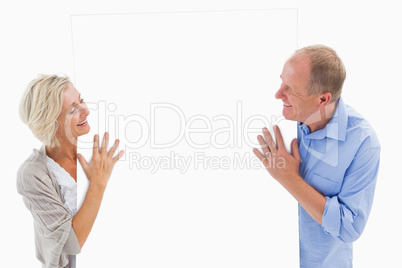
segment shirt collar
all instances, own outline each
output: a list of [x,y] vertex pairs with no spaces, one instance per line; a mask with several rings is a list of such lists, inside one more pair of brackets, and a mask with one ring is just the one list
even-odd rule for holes
[[46,154],[46,147],[45,146],[47,145],[43,144],[42,144],[41,148],[39,150],[41,154]]
[[324,128],[311,133],[310,132],[307,126],[300,122],[298,122],[298,127],[302,128],[305,138],[314,139],[322,139],[326,137],[342,141],[345,141],[346,134],[347,122],[348,117],[346,111],[346,107],[344,103],[342,98],[338,99],[338,104],[334,114],[328,124]]
[[41,149],[33,149],[33,152],[40,161],[45,162],[46,158],[46,149],[45,144],[42,144],[40,148]]

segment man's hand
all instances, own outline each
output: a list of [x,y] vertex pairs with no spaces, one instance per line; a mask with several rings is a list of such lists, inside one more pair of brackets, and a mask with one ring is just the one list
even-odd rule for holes
[[301,161],[297,143],[297,139],[293,139],[291,146],[291,155],[286,150],[281,133],[278,127],[274,125],[274,130],[277,142],[277,146],[267,128],[262,129],[265,139],[259,134],[258,139],[264,154],[262,154],[257,148],[252,150],[264,165],[272,177],[276,179],[299,203],[315,221],[322,225],[322,217],[326,201],[326,198],[304,181],[302,177],[299,176],[299,165]]
[[264,137],[260,135],[257,137],[262,149],[264,155],[256,148],[253,149],[254,154],[257,156],[264,165],[272,177],[282,184],[288,181],[299,178],[299,171],[300,157],[297,143],[297,139],[292,140],[291,149],[292,151],[290,155],[286,150],[282,136],[279,127],[275,125],[274,127],[273,127],[277,143],[277,146],[268,129],[267,128],[263,128]]

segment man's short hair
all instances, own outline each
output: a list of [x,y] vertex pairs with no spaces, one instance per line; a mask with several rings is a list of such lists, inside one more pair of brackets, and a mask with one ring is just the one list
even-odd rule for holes
[[341,60],[333,49],[324,45],[312,45],[297,50],[290,59],[290,61],[300,59],[300,57],[307,57],[310,62],[310,75],[309,80],[306,86],[309,96],[313,96],[319,94],[329,92],[332,94],[332,98],[331,102],[338,100],[341,96],[343,84],[346,77],[346,70]]

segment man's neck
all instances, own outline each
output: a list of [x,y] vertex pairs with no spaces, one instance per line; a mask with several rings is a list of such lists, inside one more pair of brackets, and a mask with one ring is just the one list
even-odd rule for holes
[[327,105],[322,109],[318,110],[314,113],[304,122],[303,123],[307,125],[310,131],[310,133],[312,133],[318,130],[325,128],[332,118],[336,110],[338,104],[338,100],[334,102]]

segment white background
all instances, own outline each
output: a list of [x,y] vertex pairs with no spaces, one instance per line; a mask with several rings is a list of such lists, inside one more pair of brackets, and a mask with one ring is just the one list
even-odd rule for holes
[[[245,116],[265,112],[267,117],[281,113],[273,97],[279,85],[279,76],[283,63],[267,62],[269,72],[256,75],[259,79],[267,79],[266,85],[254,81],[229,87],[223,83],[216,99],[207,98],[214,72],[210,71],[204,85],[186,80],[176,87],[166,88],[167,94],[151,99],[149,91],[141,91],[137,85],[129,85],[124,81],[114,81],[99,70],[85,69],[86,54],[78,55],[86,47],[79,44],[79,29],[83,30],[84,24],[77,15],[96,14],[154,13],[156,25],[161,17],[175,12],[181,16],[189,12],[206,11],[217,15],[217,11],[234,11],[276,9],[290,11],[281,14],[287,19],[295,17],[288,12],[295,12],[297,33],[282,32],[282,38],[272,40],[270,49],[279,47],[275,60],[286,59],[295,48],[317,43],[329,45],[335,49],[343,60],[347,70],[347,77],[344,87],[344,100],[367,118],[376,130],[382,146],[381,166],[372,212],[364,233],[354,246],[355,267],[394,267],[399,264],[401,215],[398,196],[401,185],[396,154],[401,148],[398,138],[398,105],[401,87],[398,80],[401,58],[399,33],[401,22],[396,5],[389,1],[383,1],[381,6],[364,2],[354,3],[339,0],[336,5],[313,1],[283,1],[279,4],[268,1],[144,1],[132,3],[116,1],[110,6],[106,2],[44,1],[17,1],[0,7],[1,43],[1,79],[3,102],[1,108],[3,152],[1,161],[4,184],[0,197],[2,212],[1,228],[4,232],[1,241],[2,262],[11,267],[39,267],[34,254],[32,218],[16,192],[15,183],[16,170],[34,148],[39,148],[40,144],[18,117],[18,103],[27,83],[39,73],[64,73],[70,76],[87,101],[96,103],[101,100],[116,104],[116,115],[143,114],[151,102],[169,102],[181,107],[187,116],[202,114],[210,118],[220,113],[225,113],[233,117],[237,100],[242,100]],[[117,164],[113,174],[94,228],[78,259],[79,267],[108,267],[112,265],[130,267],[294,267],[298,265],[297,209],[296,202],[263,170],[193,170],[183,174],[175,170],[159,171],[152,176],[148,170],[130,170],[126,160]],[[120,71],[125,75],[131,75],[128,68],[110,66],[116,58],[105,52],[91,66],[102,66],[113,71],[111,77]],[[277,20],[278,30],[292,25],[282,19]],[[188,147],[184,144],[173,149],[188,154]],[[204,152],[226,155],[234,153],[226,150]],[[225,100],[225,93],[233,93],[234,86],[239,93]],[[186,87],[194,90],[187,96],[180,95]],[[215,58],[223,66],[230,58]],[[98,129],[90,122],[92,129],[87,141]],[[163,92],[160,85],[154,84],[151,89]],[[125,103],[129,97],[135,105],[128,107]],[[237,151],[246,152],[248,148],[244,145]],[[115,38],[124,38],[123,33],[116,33]],[[79,181],[85,181],[79,168]],[[242,91],[249,84],[249,95]],[[198,90],[208,88],[206,96]],[[204,67],[215,66],[206,60]],[[248,60],[243,54],[238,54],[239,59]],[[200,21],[191,15],[191,23]],[[264,53],[262,47],[252,53]],[[264,107],[264,98],[272,109]],[[152,25],[142,25],[144,31]],[[261,57],[271,57],[269,51]],[[226,106],[218,107],[223,99]],[[221,21],[215,17],[217,28]],[[237,174],[235,178],[227,178],[233,173]],[[155,82],[155,77],[149,76],[150,81]],[[224,17],[231,12],[222,12]],[[157,152],[149,150],[151,156]],[[176,58],[185,59],[181,54]]]

